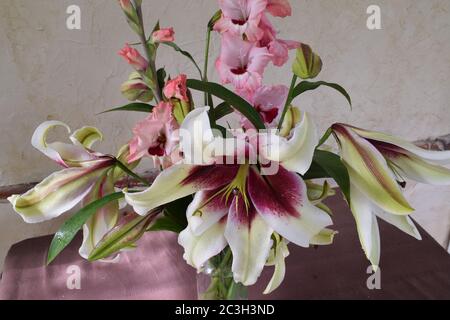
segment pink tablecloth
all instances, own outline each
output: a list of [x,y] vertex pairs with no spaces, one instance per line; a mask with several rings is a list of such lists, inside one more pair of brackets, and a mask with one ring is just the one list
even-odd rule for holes
[[[450,299],[450,255],[421,229],[424,240],[419,242],[384,223],[380,223],[382,237],[381,290],[368,290],[366,283],[369,276],[366,272],[369,265],[363,254],[358,241],[355,226],[351,215],[343,202],[336,197],[330,202],[335,210],[335,228],[340,231],[333,246],[316,249],[305,249],[291,246],[291,255],[287,260],[287,273],[285,282],[280,289],[270,296],[262,296],[262,292],[272,272],[271,267],[265,271],[259,283],[251,289],[250,297],[257,299],[330,299],[334,298],[379,299]],[[181,249],[177,244],[176,235],[169,233],[151,233],[141,240],[137,250],[123,254],[119,264],[87,263],[78,256],[77,251],[81,241],[79,237],[59,256],[51,266],[45,268],[44,263],[51,237],[43,237],[24,241],[13,246],[7,257],[0,285],[0,299],[196,299],[196,272],[184,263]],[[80,281],[81,289],[68,289],[67,284],[69,273],[80,268]]]

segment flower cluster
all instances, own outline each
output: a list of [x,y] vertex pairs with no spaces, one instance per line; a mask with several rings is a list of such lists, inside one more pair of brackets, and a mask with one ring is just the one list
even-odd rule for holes
[[[219,57],[216,61],[216,68],[223,84],[231,83],[237,92],[254,104],[264,100],[263,105],[256,104],[256,108],[261,108],[261,113],[266,121],[270,123],[275,118],[286,99],[288,89],[286,88],[283,96],[276,95],[285,88],[261,87],[264,72],[270,61],[276,66],[283,66],[289,59],[288,50],[299,48],[301,44],[295,41],[282,40],[277,38],[277,32],[267,16],[269,14],[279,17],[290,16],[292,11],[288,1],[258,0],[251,0],[245,1],[233,0],[231,1],[219,1],[222,14],[220,19],[214,24],[214,29],[221,33],[221,52]],[[260,98],[260,93],[265,98],[269,97],[284,100],[280,103]]]
[[[134,70],[121,87],[121,93],[132,103],[109,111],[138,111],[148,113],[132,130],[133,136],[128,144],[120,149],[117,157],[95,152],[90,148],[103,137],[96,128],[84,127],[71,135],[72,144],[58,142],[47,143],[47,131],[54,126],[68,126],[60,122],[50,121],[39,126],[32,139],[33,146],[63,167],[26,193],[8,198],[15,210],[26,222],[35,223],[54,218],[70,210],[81,202],[83,209],[64,225],[56,235],[49,252],[49,262],[74,238],[74,231],[83,228],[83,242],[79,253],[88,260],[104,259],[134,247],[145,232],[156,230],[179,231],[178,243],[184,248],[184,259],[201,273],[214,257],[232,257],[231,268],[234,283],[213,283],[208,293],[215,297],[232,297],[232,289],[238,284],[249,286],[256,283],[265,266],[274,266],[274,274],[265,291],[269,293],[281,285],[285,272],[285,261],[290,243],[306,248],[312,245],[331,245],[337,232],[331,229],[332,219],[331,210],[322,201],[335,193],[327,182],[319,186],[314,178],[334,179],[339,185],[353,213],[364,252],[374,266],[378,266],[380,258],[380,238],[377,219],[382,219],[420,240],[420,235],[409,216],[413,211],[402,191],[406,178],[437,185],[450,185],[450,170],[442,165],[450,164],[450,152],[426,151],[398,138],[340,123],[332,125],[320,142],[311,116],[292,106],[293,99],[304,92],[324,86],[340,91],[351,104],[351,98],[343,88],[335,83],[298,81],[317,78],[322,68],[322,60],[307,44],[279,39],[269,16],[284,18],[292,14],[288,0],[219,0],[220,14],[215,15],[208,27],[208,46],[212,28],[221,34],[221,51],[215,65],[222,83],[232,85],[234,92],[219,84],[208,82],[208,59],[202,72],[191,55],[176,45],[173,28],[160,29],[158,22],[150,36],[146,36],[142,16],[141,0],[118,0],[130,26],[139,37],[145,53],[141,54],[134,46],[127,44],[119,53]],[[169,77],[164,68],[156,69],[156,58],[159,48],[164,44],[189,58],[202,74],[200,80],[190,79],[185,74]],[[288,62],[290,49],[297,49],[291,86],[263,84],[264,71],[270,63],[279,67]],[[144,157],[152,158],[159,175],[151,184],[133,171]],[[234,112],[241,119],[239,128],[223,127],[220,121],[224,116]],[[338,143],[340,157],[320,147],[333,135]],[[134,212],[125,222],[118,217],[122,197]],[[202,90],[209,105],[196,105],[190,90]],[[123,179],[128,176],[140,183],[123,183]],[[224,101],[215,107],[213,96]]]

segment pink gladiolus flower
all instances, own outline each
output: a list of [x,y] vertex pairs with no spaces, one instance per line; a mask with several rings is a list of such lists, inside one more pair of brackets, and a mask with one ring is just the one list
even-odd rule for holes
[[301,42],[285,40],[277,39],[277,33],[273,26],[267,17],[264,14],[261,19],[260,28],[264,31],[264,35],[259,42],[260,47],[267,47],[268,51],[272,56],[272,61],[275,66],[282,66],[288,61],[289,57],[289,50],[300,48]]
[[147,118],[137,124],[133,130],[134,136],[130,143],[130,155],[128,158],[128,162],[133,162],[146,156],[150,157],[165,158],[169,158],[176,153],[177,139],[174,133],[179,127],[176,121],[172,115],[172,105],[169,103],[161,102],[152,112]]
[[220,75],[222,83],[232,83],[238,92],[252,92],[262,84],[262,77],[265,68],[271,59],[272,57],[269,53],[267,48],[261,48],[249,42],[243,40],[239,37],[228,34],[224,34],[222,41],[222,46],[221,53],[216,63],[216,67]]
[[[267,127],[272,127],[278,123],[275,120],[280,116],[282,108],[283,108],[286,101],[289,90],[286,86],[282,85],[278,86],[262,86],[256,89],[256,90],[252,95],[247,97],[247,100],[251,103],[261,116],[262,120],[269,126]],[[241,122],[243,127],[247,129],[253,128],[253,126],[247,118],[243,118]]]
[[131,65],[138,71],[144,71],[147,69],[148,65],[148,61],[143,57],[140,54],[136,49],[132,48],[127,44],[126,44],[124,48],[119,52],[119,55],[125,58],[127,62]]
[[189,99],[187,93],[187,88],[186,84],[187,76],[184,74],[180,75],[174,79],[170,80],[167,82],[163,91],[163,92],[167,99],[176,98],[185,102],[189,102]]
[[152,39],[154,43],[168,42],[172,42],[175,40],[174,35],[175,33],[173,28],[165,28],[154,32],[152,35]]
[[280,17],[284,17],[291,16],[292,14],[292,9],[288,1],[289,0],[269,0],[268,2],[267,9],[273,16]]
[[222,11],[222,18],[215,24],[214,29],[222,33],[227,32],[232,34],[241,36],[244,35],[252,42],[260,40],[263,35],[263,31],[258,27],[262,15],[268,4],[267,0],[219,0],[219,5]]

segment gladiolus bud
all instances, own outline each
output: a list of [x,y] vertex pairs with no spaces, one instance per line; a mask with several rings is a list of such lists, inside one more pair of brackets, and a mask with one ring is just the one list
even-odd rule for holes
[[137,24],[139,23],[139,21],[137,13],[135,8],[131,2],[131,0],[119,0],[119,3],[122,9],[126,15],[128,19]]
[[146,68],[147,70],[149,64],[147,60],[143,57],[140,54],[136,49],[132,48],[127,44],[126,44],[124,48],[118,54],[125,58],[127,62],[131,65],[138,71],[146,71]]
[[174,107],[173,114],[178,123],[181,124],[187,114],[191,111],[192,107],[191,102],[192,98],[186,84],[187,76],[182,74],[177,77],[173,79],[168,81],[165,86],[163,92],[166,98],[170,99],[172,104]]
[[295,75],[302,79],[311,79],[316,77],[321,72],[322,66],[322,62],[320,57],[315,53],[313,51],[310,46],[303,44],[299,47],[301,48],[297,49],[296,59],[293,65],[293,71]]
[[174,32],[173,28],[166,28],[158,30],[152,33],[152,41],[153,43],[172,42],[175,40],[174,36],[175,32]]
[[135,101],[137,100],[148,103],[153,99],[153,94],[151,90],[145,83],[137,72],[133,72],[130,76],[128,81],[122,84],[121,89],[121,93],[130,101]]

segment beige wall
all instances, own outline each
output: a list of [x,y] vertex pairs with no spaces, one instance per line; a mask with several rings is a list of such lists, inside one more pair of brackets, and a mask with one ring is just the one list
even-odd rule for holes
[[[294,10],[294,17],[276,21],[282,37],[299,40],[311,44],[322,57],[325,64],[321,79],[338,82],[348,89],[354,99],[354,111],[350,113],[343,98],[331,91],[321,90],[304,96],[297,104],[311,112],[322,130],[335,121],[343,121],[367,128],[384,130],[413,140],[450,133],[450,1],[446,0],[291,0]],[[139,115],[126,114],[94,115],[102,110],[125,102],[117,89],[130,71],[116,54],[125,41],[135,41],[135,36],[129,31],[115,0],[0,0],[0,125],[2,129],[0,163],[0,184],[4,185],[41,179],[57,167],[30,146],[29,141],[35,127],[46,119],[59,119],[76,128],[86,124],[98,126],[106,135],[106,140],[101,146],[101,150],[113,152],[130,138],[130,129]],[[174,26],[178,44],[191,52],[199,62],[203,62],[204,28],[211,14],[217,10],[216,0],[143,0],[149,29],[159,16],[162,26]],[[433,195],[432,200],[421,191],[414,199],[419,208],[417,217],[443,245],[448,236],[450,223],[449,190],[419,187]],[[25,225],[10,209],[8,205],[0,205],[0,265],[5,251],[12,242],[54,230],[56,223],[33,226]],[[159,62],[173,75],[183,71],[195,77],[194,69],[186,60],[168,49],[162,48]],[[72,4],[80,5],[82,12],[82,31],[70,31],[65,28],[66,8]],[[366,10],[369,4],[379,4],[382,11],[383,30],[369,31],[366,27]],[[284,70],[271,69],[266,78],[267,83],[289,83],[288,65]],[[218,45],[213,43],[213,55],[217,55]]]

